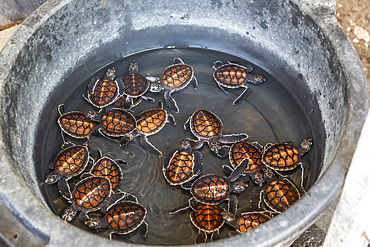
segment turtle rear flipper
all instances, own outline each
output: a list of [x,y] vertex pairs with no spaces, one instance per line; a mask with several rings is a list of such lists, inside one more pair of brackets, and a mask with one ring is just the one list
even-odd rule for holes
[[218,229],[217,231],[216,231],[212,233],[210,238],[211,238],[212,241],[219,240],[220,238],[220,234]]
[[196,244],[205,243],[206,243],[207,239],[207,233],[203,231],[199,230],[198,235],[196,239]]
[[252,90],[253,89],[248,88],[250,87],[245,86],[245,90],[234,100],[233,105],[237,105],[238,104],[248,96],[249,96]]
[[175,126],[176,125],[176,121],[173,115],[169,114],[168,113],[167,123],[168,123]]
[[58,189],[62,196],[66,199],[70,201],[72,196],[71,193],[70,188],[66,180],[67,179],[62,178],[60,179],[59,180],[57,185],[58,187]]
[[198,82],[195,76],[193,76],[192,80],[189,82],[192,83],[194,89],[196,90],[198,86]]
[[153,144],[150,143],[145,135],[141,135],[140,142],[141,146],[145,149],[154,154],[160,156],[162,156],[162,152],[156,148]]
[[171,110],[177,113],[179,112],[179,109],[176,102],[171,95],[173,91],[169,90],[166,90],[164,94],[164,97],[166,104],[169,108]]

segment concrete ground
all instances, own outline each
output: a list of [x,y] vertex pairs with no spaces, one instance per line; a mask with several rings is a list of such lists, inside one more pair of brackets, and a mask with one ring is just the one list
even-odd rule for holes
[[[361,60],[368,83],[369,88],[370,90],[370,8],[370,0],[337,0],[337,13],[336,15],[340,24],[358,53]],[[323,246],[324,241],[330,225],[337,203],[336,201],[324,216],[314,225],[302,234],[291,246],[294,247],[314,247]],[[0,12],[0,51],[5,44],[7,40],[17,28],[18,24],[14,22],[15,20],[10,21],[3,18]]]

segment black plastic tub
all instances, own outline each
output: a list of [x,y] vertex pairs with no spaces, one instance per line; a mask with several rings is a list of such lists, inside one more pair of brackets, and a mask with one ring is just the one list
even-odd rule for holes
[[[48,171],[47,164],[55,155],[62,142],[56,122],[58,105],[65,102],[66,110],[89,110],[93,109],[81,96],[86,90],[87,81],[95,74],[102,75],[107,67],[113,64],[121,76],[127,72],[128,61],[139,60],[142,73],[159,75],[160,69],[171,64],[173,57],[178,56],[194,66],[201,88],[196,92],[190,87],[174,95],[179,103],[181,114],[174,114],[180,127],[192,111],[199,107],[207,107],[223,116],[226,133],[246,131],[252,139],[263,143],[287,141],[298,143],[304,138],[313,138],[314,144],[311,151],[304,157],[311,165],[307,193],[295,204],[283,213],[256,229],[245,234],[216,241],[213,245],[273,246],[287,244],[315,222],[339,193],[367,113],[368,101],[366,82],[359,59],[336,20],[334,14],[334,2],[297,3],[293,1],[179,1],[175,4],[171,1],[48,1],[37,10],[22,24],[1,53],[0,68],[1,98],[1,157],[0,200],[30,232],[49,246],[62,246],[73,244],[94,245],[130,245],[134,244],[167,245],[180,245],[193,243],[170,238],[176,231],[176,225],[162,225],[165,212],[171,206],[147,187],[157,188],[161,196],[161,184],[145,180],[145,189],[131,192],[142,194],[142,204],[152,202],[149,210],[157,214],[149,220],[149,232],[148,241],[138,236],[117,238],[112,242],[87,229],[83,230],[73,224],[66,224],[58,216],[66,203],[54,196],[55,187],[47,187],[41,182]],[[234,107],[230,104],[241,91],[231,91],[225,96],[211,78],[213,60],[242,60],[253,65],[256,73],[261,73],[269,77],[266,83],[253,87],[251,95],[240,105]],[[165,157],[148,156],[135,144],[129,149],[109,148],[103,140],[103,150],[141,164],[152,161],[160,165]],[[165,151],[183,138],[175,136],[176,130],[166,126],[167,136],[154,136],[149,139]],[[144,167],[140,171],[128,170],[125,179],[134,177],[141,182],[145,176],[163,180],[163,175],[152,167]],[[171,187],[171,193],[181,194],[183,202],[188,199],[186,195]],[[197,232],[189,224],[190,238]],[[96,138],[93,145],[99,145],[101,140]],[[300,173],[291,175],[299,180]],[[185,220],[187,214],[179,215]],[[210,168],[205,168],[205,172],[211,172]],[[142,107],[150,107],[146,102]]]

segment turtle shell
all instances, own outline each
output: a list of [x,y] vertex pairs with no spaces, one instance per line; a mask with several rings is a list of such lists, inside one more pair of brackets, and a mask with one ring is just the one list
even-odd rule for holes
[[102,108],[107,106],[114,102],[118,97],[119,95],[118,86],[117,82],[106,78],[101,80],[97,80],[94,86],[92,94],[88,94],[88,98],[91,103],[96,107],[98,108]]
[[86,167],[88,163],[89,159],[89,152],[87,147],[82,145],[75,145],[77,146],[72,146],[64,149],[58,153],[55,162],[55,171],[56,171],[66,177],[69,178],[76,176],[82,173]]
[[167,121],[168,116],[166,111],[162,109],[150,109],[140,113],[141,118],[137,123],[137,129],[138,133],[146,135],[151,135],[155,134],[161,130],[165,125]]
[[289,144],[275,144],[270,146],[265,150],[263,154],[262,161],[266,166],[272,169],[279,171],[284,171],[291,170],[295,168],[299,165],[300,156],[299,154],[299,150],[293,146]]
[[231,191],[231,186],[228,180],[221,176],[212,174],[208,174],[200,177],[195,181],[192,186],[190,191],[193,197],[198,201],[204,204],[211,205],[217,205],[223,202],[228,199]]
[[263,198],[268,207],[277,212],[282,212],[293,204],[300,198],[300,194],[297,188],[288,180],[284,179],[284,180],[279,179],[277,180],[272,180],[267,186],[264,192],[264,196]]
[[121,201],[112,206],[108,211],[105,217],[106,226],[110,228],[114,233],[121,234],[127,234],[137,229],[144,221],[146,216],[147,210],[141,205],[135,202],[129,201]]
[[201,139],[209,140],[210,139],[215,138],[221,134],[223,127],[223,125],[220,119],[213,113],[209,111],[205,110],[199,110],[195,112],[194,112],[190,120],[190,127],[192,134]]
[[262,154],[260,150],[255,146],[252,144],[248,142],[242,141],[238,142],[235,142],[231,147],[229,153],[229,159],[231,164],[233,168],[236,168],[244,159],[248,158],[250,159],[249,164],[244,171],[244,174],[249,174],[254,172],[261,168],[262,160]]
[[[114,103],[114,107],[119,108],[125,108],[126,110],[125,106],[126,98],[128,97],[127,95],[123,95],[117,99]],[[142,98],[140,97],[135,97],[137,98],[133,98],[133,105],[132,103],[131,108],[138,105],[140,102],[141,104]]]
[[180,185],[192,179],[194,175],[193,171],[194,163],[194,154],[189,153],[184,151],[178,152],[178,151],[173,154],[173,155],[171,159],[169,160],[169,164],[166,169],[163,170],[166,180],[172,185]]
[[117,163],[115,161],[108,157],[103,157],[96,161],[96,162],[91,169],[90,173],[94,175],[95,176],[100,176],[106,178],[111,182],[112,190],[118,187],[120,183],[123,178],[123,174],[121,169]]
[[111,185],[108,179],[101,177],[97,177],[93,176],[82,180],[78,183],[76,185],[72,193],[72,201],[80,210],[85,211],[94,211],[98,210],[103,202],[110,196],[111,192]]
[[238,218],[237,216],[236,225],[236,230],[241,233],[243,233],[257,227],[272,218],[261,212],[244,212],[246,213],[242,213]]
[[162,83],[164,87],[173,91],[177,91],[182,89],[188,85],[192,79],[194,75],[194,71],[192,67],[188,65],[184,64],[176,64],[170,66],[165,69],[160,78]]
[[243,66],[230,63],[232,64],[225,64],[216,69],[213,74],[214,80],[219,84],[220,84],[225,87],[230,88],[236,88],[240,87],[245,83],[247,82],[248,76],[248,69]]
[[190,217],[192,223],[199,229],[205,232],[210,233],[211,233],[220,229],[223,225],[225,221],[224,220],[221,213],[222,211],[220,207],[216,205],[205,205],[199,204],[199,205],[196,210],[191,212]]
[[59,117],[57,121],[59,125],[63,132],[75,138],[81,139],[83,138],[87,138],[92,132],[95,126],[95,124],[92,120],[85,116],[85,113],[76,111],[72,111],[64,114]]
[[150,84],[145,77],[139,74],[135,73],[131,73],[122,79],[125,87],[124,93],[129,96],[134,97],[138,97],[146,93],[149,88]]
[[105,113],[101,118],[100,123],[100,127],[103,133],[109,136],[114,137],[119,137],[124,136],[133,132],[136,128],[136,120],[134,116],[130,113],[129,112],[122,109],[113,109]]

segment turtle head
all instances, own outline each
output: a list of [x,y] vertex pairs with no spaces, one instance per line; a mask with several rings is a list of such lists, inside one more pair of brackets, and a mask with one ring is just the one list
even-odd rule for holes
[[154,92],[155,93],[159,92],[163,90],[162,83],[161,85],[160,80],[155,81],[151,82],[150,88],[150,92]]
[[313,142],[312,143],[312,139],[306,139],[302,141],[300,145],[300,151],[301,155],[309,151],[311,147]]
[[260,75],[253,75],[249,74],[247,81],[250,83],[257,85],[262,83],[266,81],[266,78],[264,76]]
[[91,217],[85,221],[85,225],[86,225],[90,228],[98,228],[101,224],[101,218],[99,217]]
[[85,113],[85,116],[90,119],[94,121],[97,121],[98,113],[94,111],[89,111]]
[[261,172],[258,172],[254,173],[252,176],[251,174],[252,181],[260,186],[262,186],[265,180],[263,174]]
[[222,217],[225,221],[227,224],[231,224],[236,221],[236,217],[235,214],[234,214],[230,212],[221,212],[222,216]]
[[64,220],[69,222],[73,220],[75,217],[77,213],[77,210],[76,210],[71,206],[66,209],[65,210],[62,216],[60,217]]
[[139,66],[138,62],[134,61],[132,61],[131,63],[130,61],[129,67],[129,71],[130,73],[134,72],[138,72],[139,68]]
[[53,184],[57,182],[61,177],[61,175],[55,171],[50,173],[46,176],[45,181],[45,183],[48,184]]
[[237,181],[233,183],[232,190],[233,193],[240,193],[244,191],[248,186],[245,182],[241,181]]
[[115,76],[115,68],[111,68],[107,69],[107,70],[105,74],[105,78],[113,80]]

